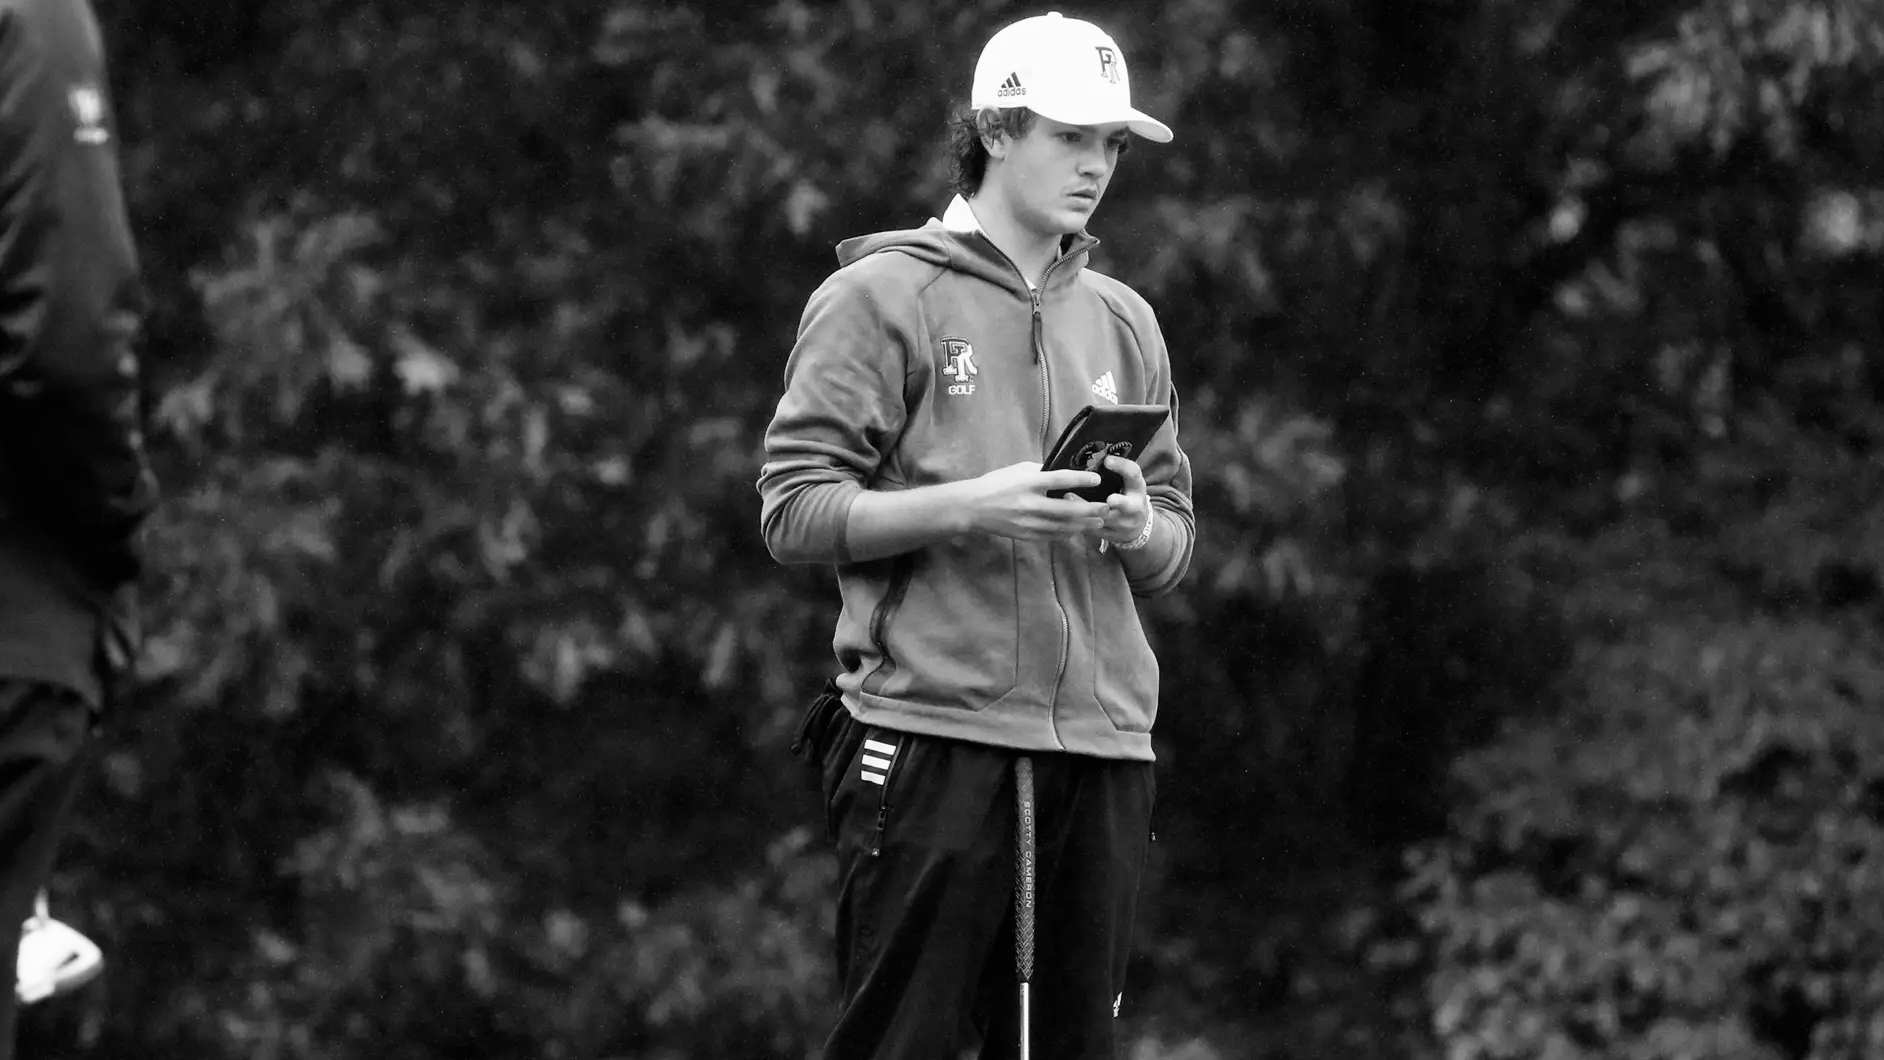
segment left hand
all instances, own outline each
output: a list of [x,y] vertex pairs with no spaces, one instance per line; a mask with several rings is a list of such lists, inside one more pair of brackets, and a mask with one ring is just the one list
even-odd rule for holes
[[1106,467],[1124,479],[1124,491],[1108,496],[1100,536],[1115,545],[1128,544],[1136,540],[1150,517],[1150,503],[1142,470],[1136,461],[1115,455],[1106,457]]

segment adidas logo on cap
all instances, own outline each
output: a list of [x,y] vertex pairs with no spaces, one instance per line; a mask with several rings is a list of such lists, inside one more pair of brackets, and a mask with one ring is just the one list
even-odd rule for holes
[[997,92],[997,97],[1006,98],[1024,94],[1025,90],[1016,73],[1010,73]]

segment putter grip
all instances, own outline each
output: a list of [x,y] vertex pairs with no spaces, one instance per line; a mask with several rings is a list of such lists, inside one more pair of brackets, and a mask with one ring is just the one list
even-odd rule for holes
[[1030,758],[1019,757],[1015,766],[1017,813],[1016,842],[1016,888],[1015,899],[1016,965],[1019,978],[1022,983],[1030,981],[1034,958],[1035,920],[1036,835],[1033,767]]

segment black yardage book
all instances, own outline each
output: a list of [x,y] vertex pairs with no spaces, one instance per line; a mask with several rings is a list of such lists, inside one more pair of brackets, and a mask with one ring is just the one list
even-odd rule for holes
[[1103,465],[1107,454],[1137,460],[1169,415],[1169,407],[1161,405],[1129,405],[1101,406],[1087,405],[1075,414],[1048,453],[1042,470],[1091,470],[1102,477],[1096,486],[1066,491],[1055,491],[1052,496],[1063,496],[1069,492],[1086,500],[1104,502],[1110,495],[1123,491],[1123,478]]

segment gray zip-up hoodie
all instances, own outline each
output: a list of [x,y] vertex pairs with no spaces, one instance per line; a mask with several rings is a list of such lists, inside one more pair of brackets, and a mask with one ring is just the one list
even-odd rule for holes
[[[845,705],[859,721],[891,729],[1028,750],[1060,750],[1108,758],[1151,760],[1159,668],[1142,629],[1133,597],[1166,593],[1185,576],[1195,540],[1190,467],[1177,441],[1178,402],[1162,337],[1150,307],[1124,284],[1084,267],[1096,239],[1078,235],[1033,291],[1007,257],[973,227],[972,214],[959,198],[941,222],[844,241],[837,250],[841,266],[810,299],[785,374],[785,390],[765,437],[767,459],[758,481],[763,537],[780,562],[835,564],[843,602],[834,639]],[[1038,461],[1072,415],[1086,404],[1168,403],[1172,417],[1139,459],[1157,515],[1157,529],[1130,576],[1118,553],[1089,542],[1027,542],[971,533],[890,558],[854,563],[844,542],[849,507],[861,490],[898,490],[967,479],[1020,461]]]

